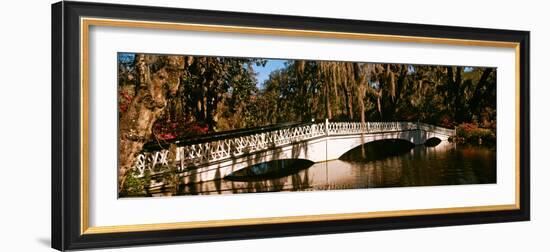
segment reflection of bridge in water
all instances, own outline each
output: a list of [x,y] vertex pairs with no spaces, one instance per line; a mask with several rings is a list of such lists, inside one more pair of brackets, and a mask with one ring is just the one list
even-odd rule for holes
[[408,141],[416,145],[424,144],[428,139],[437,138],[447,142],[449,137],[454,135],[456,131],[423,123],[405,122],[329,122],[320,123],[298,124],[248,130],[242,130],[210,136],[200,137],[195,139],[175,141],[164,146],[156,144],[150,144],[145,147],[147,151],[140,154],[137,158],[135,166],[142,176],[146,170],[154,172],[156,166],[169,166],[174,167],[186,183],[210,181],[223,178],[235,171],[254,165],[274,160],[287,159],[304,159],[316,162],[320,162],[337,159],[348,151],[360,145],[379,140],[399,139]]

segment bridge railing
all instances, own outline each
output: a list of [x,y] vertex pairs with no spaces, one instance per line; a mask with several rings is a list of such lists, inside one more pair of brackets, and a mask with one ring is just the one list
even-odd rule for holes
[[206,158],[208,162],[212,162],[242,155],[285,145],[290,143],[303,141],[324,135],[324,123],[316,124],[303,125],[291,128],[281,129],[228,139],[220,140],[208,143],[202,143],[178,147],[176,159],[182,161],[181,165],[192,164],[198,164],[203,163]]
[[363,123],[359,122],[328,122],[328,135],[337,135],[356,134],[367,133],[388,132],[395,131],[414,130],[418,129],[417,123],[407,122],[367,122]]
[[[222,160],[268,149],[283,146],[291,143],[303,141],[326,135],[326,123],[318,123],[316,124],[303,124],[292,127],[272,130],[263,132],[211,141],[212,142],[202,142],[176,147],[172,154],[168,149],[141,153],[137,158],[135,166],[142,176],[147,168],[152,171],[157,164],[164,165],[172,164],[176,166],[179,171],[186,167],[199,165]],[[169,156],[175,157],[170,160]]]
[[418,122],[418,128],[425,131],[428,131],[436,133],[443,135],[450,136],[454,136],[456,133],[455,129],[450,129],[437,126],[424,123]]
[[200,165],[223,160],[282,146],[323,136],[356,134],[390,132],[421,129],[438,133],[449,136],[454,135],[454,130],[451,130],[422,123],[408,122],[327,122],[323,123],[317,123],[293,125],[285,128],[278,128],[267,130],[263,132],[254,132],[248,135],[237,134],[230,138],[212,139],[208,142],[197,142],[171,148],[148,152],[143,152],[137,156],[135,167],[143,177],[145,170],[153,171],[158,164],[163,165],[173,165],[180,171],[187,167]]

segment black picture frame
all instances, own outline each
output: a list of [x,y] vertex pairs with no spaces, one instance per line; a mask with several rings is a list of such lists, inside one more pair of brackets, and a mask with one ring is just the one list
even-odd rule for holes
[[[72,2],[57,2],[52,5],[52,143],[52,199],[51,203],[52,221],[52,247],[59,250],[65,250],[149,244],[259,238],[397,229],[519,221],[530,220],[530,169],[529,54],[529,31],[521,31],[415,24],[290,16],[142,6]],[[82,162],[81,141],[81,64],[80,17],[91,17],[162,22],[191,23],[269,28],[404,36],[518,43],[520,56],[519,79],[519,138],[516,144],[519,144],[519,198],[518,209],[489,211],[386,217],[380,218],[359,218],[339,220],[329,220],[200,228],[196,228],[86,234],[82,232],[81,178],[82,174],[79,168]]]

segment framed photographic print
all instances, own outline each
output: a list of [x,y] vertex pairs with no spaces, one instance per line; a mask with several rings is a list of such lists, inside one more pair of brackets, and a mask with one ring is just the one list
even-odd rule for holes
[[529,220],[529,31],[520,31],[243,13],[64,1],[52,6],[52,247],[61,250],[162,243],[238,239],[471,224]]

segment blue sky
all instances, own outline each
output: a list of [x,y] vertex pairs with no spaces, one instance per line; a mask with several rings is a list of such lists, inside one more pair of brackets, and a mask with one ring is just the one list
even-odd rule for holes
[[135,54],[133,53],[126,53],[120,52],[117,54],[118,62],[121,63],[128,63],[134,61]]
[[281,69],[285,67],[284,64],[287,60],[283,60],[269,59],[264,67],[254,65],[252,66],[255,72],[257,73],[256,77],[258,81],[257,86],[257,87],[261,87],[264,81],[268,79],[270,73],[276,70]]

